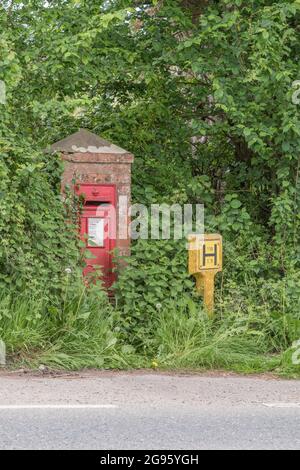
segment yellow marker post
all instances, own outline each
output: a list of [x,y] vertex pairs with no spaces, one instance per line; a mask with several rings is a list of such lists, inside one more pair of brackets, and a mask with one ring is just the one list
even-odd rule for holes
[[204,235],[191,235],[189,238],[189,273],[195,276],[196,280],[196,287],[199,294],[203,296],[205,308],[210,316],[213,316],[214,306],[214,293],[215,275],[222,270],[223,263],[222,242],[222,236],[218,234],[208,234]]

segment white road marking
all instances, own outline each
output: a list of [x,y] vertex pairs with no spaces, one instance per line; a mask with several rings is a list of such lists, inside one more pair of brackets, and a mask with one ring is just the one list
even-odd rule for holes
[[300,403],[263,403],[264,406],[271,408],[300,408]]
[[116,405],[106,404],[93,405],[89,404],[81,404],[83,405],[78,404],[74,405],[70,404],[58,404],[52,405],[54,404],[35,405],[29,404],[27,405],[0,405],[0,410],[35,410],[43,409],[47,410],[48,409],[52,410],[67,409],[79,409],[77,410],[84,409],[116,409],[117,407]]

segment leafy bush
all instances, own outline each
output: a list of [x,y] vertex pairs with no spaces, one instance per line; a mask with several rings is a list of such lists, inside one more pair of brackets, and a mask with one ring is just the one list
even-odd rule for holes
[[60,182],[61,184],[62,164],[57,156],[46,156],[39,152],[34,152],[27,141],[20,145],[14,144],[12,139],[0,139],[0,247],[0,288],[16,287],[22,290],[26,284],[26,289],[39,290],[48,286],[50,290],[60,289],[60,284],[66,268],[76,269],[79,264],[80,254],[78,248],[76,228],[70,223],[66,224],[66,219],[68,215],[68,204],[62,200]]
[[157,312],[171,304],[176,298],[179,305],[188,298],[193,290],[193,282],[187,273],[187,252],[185,246],[185,241],[154,241],[140,240],[132,247],[132,256],[127,261],[127,268],[119,273],[119,277],[116,286],[116,305],[121,314],[122,324],[126,335],[128,334],[133,344],[140,344],[147,338],[147,333],[152,327],[153,317]]

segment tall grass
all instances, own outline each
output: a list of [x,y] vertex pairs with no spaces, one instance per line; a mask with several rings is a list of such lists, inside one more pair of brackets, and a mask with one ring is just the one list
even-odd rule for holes
[[264,306],[253,308],[250,303],[246,309],[224,310],[211,321],[196,302],[191,299],[170,302],[159,310],[152,320],[151,329],[141,330],[138,348],[131,345],[132,337],[124,327],[124,319],[121,312],[111,305],[106,295],[100,287],[96,285],[88,288],[80,283],[68,281],[59,294],[50,296],[24,293],[2,293],[0,297],[0,338],[6,343],[9,364],[16,366],[37,367],[42,364],[50,368],[75,370],[83,368],[120,369],[147,367],[156,362],[161,369],[222,369],[248,373],[272,371],[279,374],[286,374],[290,376],[300,376],[300,366],[292,363],[292,342],[300,338],[299,321],[286,314],[273,314]]
[[87,287],[80,284],[73,286],[67,286],[62,296],[49,298],[45,297],[38,298],[27,293],[17,294],[3,294],[0,298],[0,337],[6,344],[9,362],[14,364],[35,367],[41,364],[52,368],[77,369],[86,367],[105,368],[127,368],[139,362],[134,357],[133,350],[120,343],[115,324],[115,315],[106,295],[98,286]]

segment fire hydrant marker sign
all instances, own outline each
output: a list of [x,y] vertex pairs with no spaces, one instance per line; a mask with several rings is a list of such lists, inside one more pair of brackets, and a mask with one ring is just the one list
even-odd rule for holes
[[189,237],[189,273],[195,276],[196,280],[196,288],[200,295],[203,295],[205,306],[209,314],[213,314],[214,304],[214,285],[215,275],[222,270],[223,259],[222,250],[222,236],[218,234],[206,234],[208,235],[201,236],[193,235]]
[[221,250],[222,246],[222,243],[220,243],[220,238],[215,240],[206,240],[203,246],[202,251],[200,255],[200,269],[206,270],[207,269],[222,269],[222,254]]

